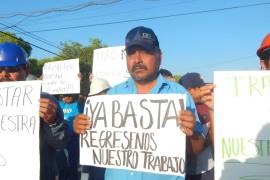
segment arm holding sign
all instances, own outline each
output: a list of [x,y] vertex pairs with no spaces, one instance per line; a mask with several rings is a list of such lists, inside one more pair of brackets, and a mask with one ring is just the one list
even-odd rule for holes
[[41,120],[41,131],[43,131],[44,132],[43,137],[47,144],[54,148],[64,148],[67,143],[69,139],[68,136],[67,129],[67,125],[63,120],[63,114],[55,98],[51,96],[48,94],[43,93],[41,94],[40,105],[40,112],[39,112]]
[[202,103],[204,103],[209,109],[210,120],[209,133],[210,139],[213,146],[214,144],[214,94],[213,90],[215,87],[215,85],[211,84],[207,84],[207,85],[200,87],[200,94]]
[[180,127],[180,128],[184,134],[185,133],[187,137],[187,149],[191,149],[190,150],[186,152],[193,152],[191,153],[198,154],[203,148],[204,142],[204,138],[200,135],[196,133],[194,133],[194,129],[196,125],[196,119],[192,111],[185,110],[181,110],[180,113],[178,120]]

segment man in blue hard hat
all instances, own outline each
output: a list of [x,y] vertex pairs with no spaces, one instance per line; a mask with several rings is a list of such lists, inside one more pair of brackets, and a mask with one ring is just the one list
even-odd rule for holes
[[[41,93],[39,112],[40,120],[40,180],[55,180],[55,161],[54,157],[55,149],[64,147],[68,140],[67,127],[63,120],[63,114],[55,98],[45,93]],[[17,45],[12,43],[7,42],[0,44],[0,82],[15,81],[25,81],[28,74],[28,57],[25,51],[21,47]]]

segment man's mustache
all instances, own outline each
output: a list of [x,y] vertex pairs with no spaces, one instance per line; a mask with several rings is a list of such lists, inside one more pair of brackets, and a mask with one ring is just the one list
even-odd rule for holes
[[145,65],[141,64],[136,64],[132,67],[132,71],[135,71],[137,69],[142,69],[147,70],[147,67]]

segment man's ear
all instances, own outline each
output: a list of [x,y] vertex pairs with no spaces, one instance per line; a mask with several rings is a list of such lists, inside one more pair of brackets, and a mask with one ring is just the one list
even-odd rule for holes
[[262,70],[267,70],[267,68],[264,62],[264,60],[260,60],[261,71]]
[[188,90],[190,94],[194,93],[194,88],[188,88]]

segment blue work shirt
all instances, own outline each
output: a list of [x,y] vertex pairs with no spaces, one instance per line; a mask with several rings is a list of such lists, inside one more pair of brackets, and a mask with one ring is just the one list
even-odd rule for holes
[[74,134],[73,126],[73,122],[75,118],[78,114],[83,112],[83,107],[76,101],[75,101],[71,103],[65,103],[64,101],[60,100],[58,101],[60,106],[63,111],[64,115],[64,120],[67,122],[68,126],[68,131],[70,134]]
[[[186,109],[191,111],[195,114],[197,123],[195,125],[195,129],[194,127],[195,132],[199,133],[201,134],[203,130],[199,121],[194,102],[193,101],[191,96],[187,91],[187,90],[180,85],[174,82],[170,81],[166,79],[163,76],[159,75],[158,76],[156,85],[152,88],[149,94],[167,94],[172,93],[187,94],[186,101]],[[153,173],[144,172],[128,170],[118,169],[107,168],[105,172],[105,180],[183,180],[184,178],[179,176],[159,174]],[[133,79],[129,78],[128,80],[110,89],[110,90],[106,93],[110,95],[119,94],[137,94],[137,91],[135,83]]]

